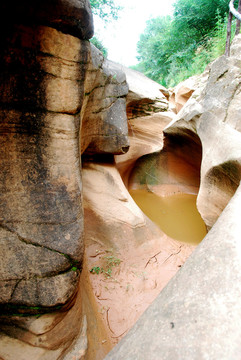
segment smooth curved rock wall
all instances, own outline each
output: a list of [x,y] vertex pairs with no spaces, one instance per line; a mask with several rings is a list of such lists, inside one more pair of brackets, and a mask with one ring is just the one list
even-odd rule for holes
[[232,56],[229,58],[222,56],[213,63],[209,70],[209,75],[206,84],[202,90],[198,89],[193,95],[186,105],[177,115],[177,119],[164,130],[164,133],[167,138],[174,133],[178,134],[184,129],[188,129],[199,137],[201,142],[203,155],[201,169],[201,181],[197,204],[198,209],[206,224],[209,228],[213,226],[215,222],[235,192],[240,183],[240,122],[239,115],[237,111],[237,103],[240,96],[240,86],[241,81],[240,72],[240,36],[234,40],[232,51]]
[[241,348],[239,339],[241,335],[240,328],[241,313],[240,308],[240,298],[241,294],[240,287],[241,276],[240,263],[240,223],[239,219],[241,199],[240,186],[236,193],[217,221],[215,225],[177,274],[169,283],[126,336],[107,356],[105,360],[144,360],[149,359],[153,360],[166,359],[192,359],[196,360],[205,359],[239,359]]
[[128,183],[130,189],[147,189],[152,192],[162,196],[171,195],[177,193],[185,193],[198,194],[200,183],[200,169],[202,157],[202,146],[199,138],[189,130],[184,129],[182,132],[168,136],[164,138],[164,145],[162,150],[142,156],[136,162],[130,174]]

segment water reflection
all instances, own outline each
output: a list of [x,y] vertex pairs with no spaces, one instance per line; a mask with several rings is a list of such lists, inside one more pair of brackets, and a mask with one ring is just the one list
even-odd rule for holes
[[196,195],[188,194],[178,194],[162,197],[155,194],[144,189],[139,189],[137,190],[130,190],[130,193],[133,198],[142,211],[154,222],[169,236],[177,240],[194,245],[199,244],[206,234],[206,227],[196,207]]

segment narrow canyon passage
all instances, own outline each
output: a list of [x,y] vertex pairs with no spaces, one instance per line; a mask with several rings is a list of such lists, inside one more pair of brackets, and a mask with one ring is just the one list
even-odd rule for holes
[[88,323],[95,324],[95,330],[88,334],[89,338],[89,344],[87,360],[94,359],[99,360],[126,335],[138,319],[182,266],[198,244],[206,234],[206,228],[196,208],[196,200],[200,183],[201,146],[197,139],[191,140],[188,136],[179,138],[180,149],[172,145],[170,139],[166,139],[163,151],[145,155],[138,159],[131,170],[128,183],[130,188],[126,187],[113,159],[106,161],[105,157],[89,161],[85,159],[83,163],[83,185],[85,224],[85,258],[82,276],[84,303],[91,304],[91,309],[85,306]]
[[241,224],[241,129],[240,112],[241,90],[241,35],[234,37],[230,57],[223,56],[211,63],[203,74],[190,78],[173,88],[167,89],[139,72],[107,59],[91,40],[95,31],[90,0],[45,0],[33,2],[26,0],[12,3],[1,2],[0,16],[9,23],[2,21],[1,48],[0,116],[1,166],[0,177],[0,360],[156,360],[205,359],[240,360],[241,316],[241,248],[240,244]]

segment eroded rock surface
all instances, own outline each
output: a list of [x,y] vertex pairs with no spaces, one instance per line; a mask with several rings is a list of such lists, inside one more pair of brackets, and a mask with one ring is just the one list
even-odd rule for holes
[[155,360],[164,359],[185,359],[189,358],[196,359],[239,359],[241,350],[239,341],[240,335],[240,283],[241,279],[240,262],[240,223],[239,219],[240,209],[240,187],[217,221],[215,225],[175,277],[160,294],[157,298],[127,335],[106,358],[112,360],[119,359],[140,360],[148,358]]
[[85,87],[85,98],[82,111],[83,115],[82,125],[81,146],[81,152],[87,154],[122,154],[127,152],[129,148],[128,130],[126,112],[126,96],[128,93],[128,87],[125,74],[121,71],[120,67],[116,67],[114,63],[105,59],[99,50],[92,46],[91,49],[91,59],[86,78]]
[[205,71],[200,75],[196,75],[187,79],[180,83],[174,88],[173,89],[169,89],[170,94],[169,98],[169,102],[171,110],[177,114],[183,107],[192,95],[195,91],[196,92],[195,96],[197,96],[197,93],[200,93],[206,83],[210,68],[211,65],[208,65]]
[[159,84],[148,78],[144,75],[136,71],[123,66],[120,67],[126,73],[127,80],[129,87],[129,92],[127,98],[127,113],[128,119],[135,118],[152,114],[156,112],[160,112],[167,111],[169,107],[168,101],[169,95],[168,90]]
[[179,272],[169,283],[130,331],[105,359],[117,360],[126,359],[178,359],[239,359],[241,350],[239,339],[241,335],[239,325],[241,320],[240,303],[241,292],[240,287],[241,274],[240,265],[240,199],[241,157],[240,118],[236,105],[240,96],[240,49],[241,39],[239,35],[234,41],[230,59],[224,56],[216,60],[210,67],[206,83],[201,89],[197,89],[173,121],[164,130],[165,139],[163,151],[155,156],[159,160],[161,155],[173,148],[173,156],[178,155],[190,164],[201,160],[200,181],[197,206],[210,231],[186,262]]
[[[0,4],[1,30],[0,117],[1,163],[0,208],[0,307],[1,313],[0,358],[6,360],[24,359],[67,360],[101,360],[120,339],[129,333],[106,359],[160,359],[182,359],[186,358],[239,359],[240,349],[240,268],[239,263],[241,148],[239,107],[240,99],[240,37],[234,41],[230,58],[222,57],[212,64],[202,76],[187,81],[172,92],[134,71],[107,60],[87,41],[93,35],[93,25],[89,2],[85,0],[36,1],[33,5],[29,0],[25,0],[13,7],[11,3]],[[195,247],[173,240],[165,234],[145,216],[132,199],[127,189],[143,188],[162,196],[175,192],[186,192],[198,194],[198,208],[210,232],[185,264]],[[146,310],[139,322],[130,330],[140,315]],[[8,26],[2,25],[7,17]],[[83,153],[83,172],[81,161]]]
[[82,358],[86,356],[87,346],[87,325],[82,308],[82,300],[79,280],[83,259],[83,220],[81,166],[81,143],[83,147],[82,151],[89,154],[108,153],[118,154],[126,152],[129,148],[125,97],[128,91],[125,74],[103,58],[102,54],[87,41],[93,34],[92,16],[89,1],[67,1],[60,1],[32,3],[25,1],[13,8],[9,4],[1,3],[1,18],[9,18],[8,25],[1,33],[1,55],[0,114],[1,119],[0,134],[2,148],[0,159],[1,168],[0,237],[1,256],[0,275],[0,302],[1,318],[0,357],[4,359],[63,359]]
[[[1,163],[0,200],[0,255],[1,259],[0,272],[0,304],[1,320],[0,355],[1,359],[60,359],[79,334],[83,321],[79,290],[79,276],[83,258],[83,218],[81,194],[82,187],[80,165],[79,137],[81,122],[80,112],[84,98],[84,84],[90,56],[90,46],[87,40],[93,35],[93,24],[89,1],[46,1],[36,2],[24,1],[20,3],[1,3],[1,28],[0,119]],[[2,29],[3,22],[8,19],[7,25]],[[38,314],[38,319],[30,314]],[[42,315],[53,311],[56,313]]]
[[[64,304],[69,301],[76,291],[78,280],[78,272],[70,271],[73,266],[81,266],[83,256],[81,186],[79,149],[80,111],[84,96],[83,82],[85,78],[89,49],[88,42],[50,27],[21,25],[13,24],[6,34],[1,61],[1,142],[3,146],[1,153],[1,203],[0,207],[1,217],[1,284],[9,292],[1,291],[2,310],[15,313],[18,306],[53,307]],[[7,308],[3,305],[7,303]]]
[[211,228],[235,192],[240,183],[240,160],[241,156],[240,139],[240,119],[236,105],[240,96],[240,84],[241,80],[240,73],[240,37],[237,37],[234,41],[232,49],[232,56],[229,58],[223,56],[216,60],[210,68],[206,85],[202,91],[194,92],[193,96],[184,108],[179,113],[174,123],[164,130],[167,139],[187,131],[198,135],[201,142],[203,155],[202,159],[200,191],[199,192],[197,206],[204,220],[209,228]]

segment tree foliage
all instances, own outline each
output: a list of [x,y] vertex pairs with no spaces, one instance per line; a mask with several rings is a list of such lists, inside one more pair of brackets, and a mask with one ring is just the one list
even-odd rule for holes
[[118,18],[118,14],[121,8],[115,4],[113,0],[90,0],[91,7],[94,14],[99,16],[102,20],[108,21],[108,20],[112,19],[116,20]]
[[[92,12],[96,15],[102,20],[106,23],[109,21],[118,19],[118,14],[121,9],[122,8],[116,5],[115,6],[114,0],[90,0],[90,4],[92,9]],[[91,40],[91,41],[103,54],[105,58],[107,58],[108,52],[107,48],[104,46],[102,42],[98,37],[94,36]]]
[[98,38],[94,36],[94,37],[90,40],[93,45],[100,50],[105,58],[107,58],[108,54],[108,50],[106,48]]
[[217,40],[217,36],[223,34],[226,30],[226,21],[229,8],[228,9],[229,0],[177,0],[174,6],[174,12],[172,17],[159,17],[148,21],[145,31],[141,36],[137,46],[140,64],[137,67],[154,80],[165,86],[173,86],[186,78],[204,70],[205,66],[213,59],[215,52],[212,45],[215,44],[221,48]]

